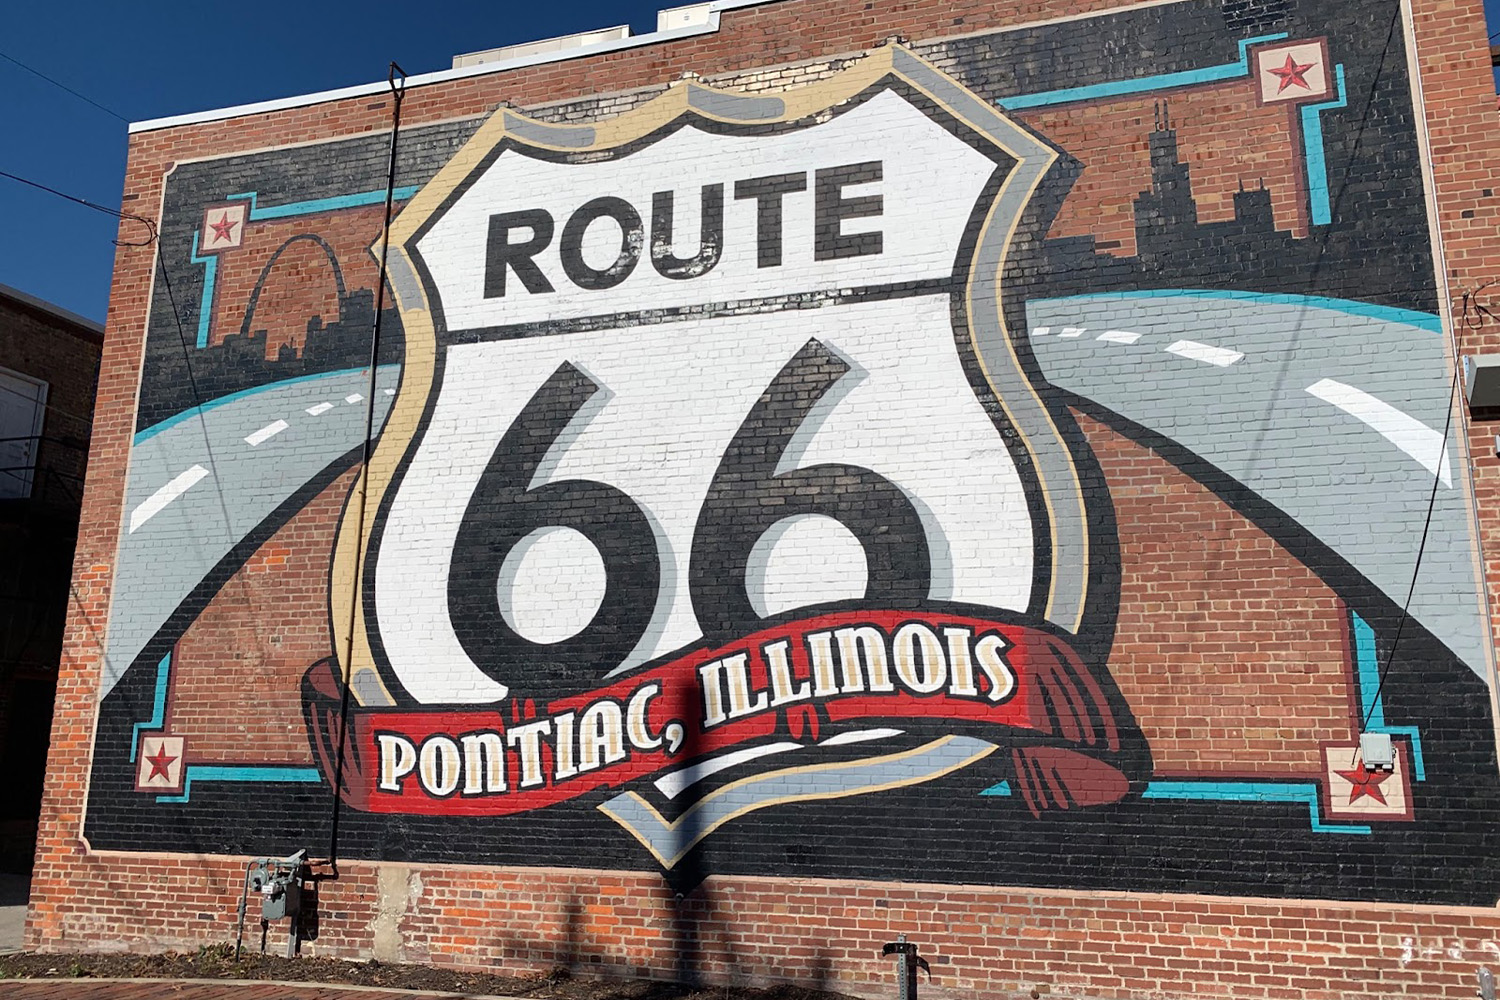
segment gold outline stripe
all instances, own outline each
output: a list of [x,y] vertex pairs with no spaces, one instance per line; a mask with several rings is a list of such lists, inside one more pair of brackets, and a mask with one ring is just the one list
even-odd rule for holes
[[[907,49],[893,44],[876,50],[830,78],[799,89],[771,94],[709,87],[695,81],[678,81],[664,94],[616,118],[586,126],[560,126],[527,117],[507,108],[499,109],[407,204],[390,226],[392,265],[415,277],[417,272],[406,244],[500,143],[510,138],[527,147],[575,153],[604,152],[643,137],[689,112],[699,118],[735,124],[774,124],[805,120],[847,101],[889,74],[901,80],[1021,164],[1027,159],[894,64],[897,50],[965,94],[963,86]],[[369,489],[368,501],[378,510],[410,445],[431,394],[436,365],[437,344],[434,317],[424,289],[416,282],[414,296],[402,294],[403,282],[392,282],[393,295],[407,334],[401,389],[387,418],[366,473],[361,473],[350,493]],[[364,538],[355,538],[347,506],[336,537],[331,578],[330,612],[336,657],[351,648],[350,662],[340,664],[344,684],[357,670],[375,667],[364,613],[364,580],[353,578],[361,549],[366,546],[373,526],[367,526]],[[980,278],[971,272],[966,287],[966,303],[971,318],[969,336],[983,375],[1030,455],[1048,515],[1053,550],[1048,609],[1055,599],[1058,579],[1057,519],[1051,494],[1031,442],[1014,419],[980,349],[973,329],[974,293]],[[761,102],[771,97],[782,102],[781,115],[752,121],[711,113],[689,101],[695,91]],[[994,276],[996,320],[1017,373],[1066,455],[1067,444],[1020,365],[1000,308],[1001,279],[1008,248],[1020,223],[1019,213],[1011,222]],[[587,147],[550,145],[516,132],[576,131],[582,127],[592,128],[595,141]],[[976,248],[985,241],[1000,205],[1015,179],[1012,171],[986,217]],[[1088,552],[1087,519],[1075,470],[1073,483],[1083,529],[1085,588]],[[1038,142],[1047,155],[1026,193],[1030,198],[1058,156]],[[358,610],[352,644],[348,629],[352,601]]]
[[[1000,749],[997,745],[988,744],[986,749],[980,750],[963,760],[926,773],[879,784],[833,792],[823,791],[796,793],[745,804],[704,827],[673,856],[665,857],[627,820],[610,809],[608,801],[596,807],[633,835],[664,868],[671,869],[698,843],[725,824],[748,813],[775,805],[805,801],[822,801],[875,793],[925,783],[970,766]],[[648,812],[670,833],[675,833],[691,818],[711,803],[739,789],[786,776],[846,768],[853,764],[876,765],[895,763],[942,748],[956,739],[956,735],[951,734],[914,748],[889,755],[788,768],[745,777],[720,788],[696,803],[674,821],[669,822],[648,802],[633,790],[623,793]]]

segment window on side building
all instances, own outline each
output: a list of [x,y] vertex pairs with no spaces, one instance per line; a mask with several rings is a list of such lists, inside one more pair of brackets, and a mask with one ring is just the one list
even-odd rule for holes
[[0,499],[23,499],[31,496],[37,456],[43,425],[48,386],[45,382],[0,366]]

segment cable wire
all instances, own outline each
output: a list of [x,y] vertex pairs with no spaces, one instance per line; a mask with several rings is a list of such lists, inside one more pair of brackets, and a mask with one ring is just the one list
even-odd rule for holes
[[[224,530],[232,546],[236,541],[234,522],[229,509],[225,491],[208,428],[203,396],[199,391],[193,371],[186,333],[178,308],[163,254],[159,245],[156,259],[178,334],[178,339],[194,404],[189,411],[196,411],[210,474],[209,478],[223,518]],[[263,617],[260,612],[260,603],[255,587],[246,577],[234,575],[231,580],[237,576],[247,604],[251,606],[251,628],[258,640],[264,642],[265,634],[262,628]],[[227,591],[231,582],[227,579],[219,592]]]
[[153,221],[130,213],[125,213],[59,190],[38,182],[4,170],[0,170],[0,176],[121,220],[133,221],[145,225],[148,231],[147,238],[139,242],[115,240],[111,241],[117,246],[149,246],[158,239],[157,227]]
[[[83,416],[52,404],[49,402],[40,404],[43,409],[83,424],[88,426],[92,426],[92,418]],[[29,402],[37,403],[36,398],[4,384],[0,384],[0,392],[8,393]]]
[[388,263],[388,254],[403,100],[405,96],[407,74],[395,61],[389,63],[388,82],[393,101],[383,224],[370,347],[365,425],[359,481],[358,525],[355,534],[355,557],[352,578],[345,662],[342,667],[338,743],[332,787],[329,846],[327,862],[337,873],[338,843],[346,753],[348,745],[347,730],[353,672],[354,638],[357,622],[359,588],[368,555],[364,539],[368,507],[368,495],[381,331]]
[[1360,729],[1361,735],[1365,732],[1380,702],[1381,695],[1410,615],[1409,611],[1415,592],[1435,510],[1435,505],[1443,470],[1448,458],[1448,447],[1460,371],[1459,366],[1455,364],[1454,373],[1447,399],[1447,414],[1437,466],[1435,470],[1422,532],[1413,568],[1410,586],[1386,660],[1381,670],[1376,689],[1361,723]]
[[129,120],[111,109],[53,78],[9,55],[0,50],[0,59],[4,59],[25,71],[66,92],[76,98],[87,103],[124,123],[129,124]]

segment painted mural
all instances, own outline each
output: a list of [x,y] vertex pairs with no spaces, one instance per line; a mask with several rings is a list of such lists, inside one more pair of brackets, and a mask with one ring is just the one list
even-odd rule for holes
[[[110,619],[86,835],[94,849],[271,853],[326,844],[341,857],[656,870],[683,890],[716,872],[1491,903],[1500,884],[1484,816],[1499,803],[1488,682],[1491,660],[1448,334],[1440,317],[1403,42],[1393,2],[1184,2],[1073,22],[886,47],[787,73],[796,83],[747,90],[736,76],[402,130],[385,295],[376,296],[388,134],[176,164],[165,186],[160,263],[176,292],[154,295]],[[1381,768],[1360,758],[1360,732],[1389,734],[1396,760]],[[369,336],[384,302],[374,370]]]

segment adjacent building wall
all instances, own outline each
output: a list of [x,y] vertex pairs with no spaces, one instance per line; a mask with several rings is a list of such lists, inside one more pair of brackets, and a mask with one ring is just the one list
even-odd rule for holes
[[[1463,996],[1499,946],[1490,551],[1493,431],[1464,412],[1454,355],[1490,350],[1493,107],[1478,3],[1336,1],[866,5],[793,0],[723,11],[717,31],[658,44],[409,87],[402,99],[386,289],[377,288],[393,95],[377,93],[134,133],[125,210],[157,219],[159,245],[119,251],[28,940],[37,949],[186,947],[227,936],[245,857],[310,850],[318,916],[302,947],[323,954],[510,969],[551,967],[731,980],[795,977],[865,994],[888,987],[878,947],[902,932],[923,945],[940,988],[972,995]],[[1390,737],[1392,764],[1364,760],[1360,733]]]
[[[7,440],[0,448],[0,474],[9,488],[0,492],[0,765],[12,779],[12,792],[0,808],[0,870],[29,872],[34,848],[53,697],[61,657],[71,569],[81,504],[102,338],[100,325],[12,289],[0,287],[0,367],[11,375],[0,383],[0,391],[13,397],[0,401],[15,418],[6,421],[0,437],[26,437],[25,441]],[[22,427],[39,408],[40,423]]]

